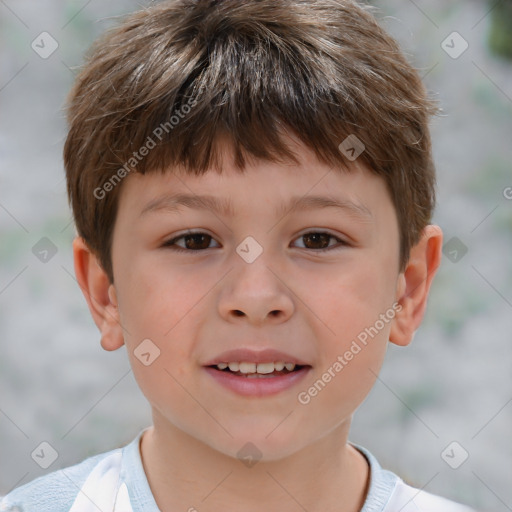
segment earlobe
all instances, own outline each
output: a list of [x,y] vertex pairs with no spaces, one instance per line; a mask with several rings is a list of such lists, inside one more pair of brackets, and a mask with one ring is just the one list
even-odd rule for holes
[[397,345],[406,346],[412,341],[413,337],[423,318],[427,303],[428,295],[433,278],[439,267],[441,261],[442,241],[443,236],[440,227],[435,225],[428,225],[424,229],[418,243],[411,249],[409,260],[404,271],[398,276],[396,300],[401,307],[396,314],[391,327],[389,340]]
[[110,281],[107,275],[96,256],[81,237],[76,237],[73,242],[74,267],[78,283],[83,293],[94,321],[101,333],[101,344],[104,349],[109,351],[119,349],[124,343],[122,328],[120,324],[117,297],[114,285]]

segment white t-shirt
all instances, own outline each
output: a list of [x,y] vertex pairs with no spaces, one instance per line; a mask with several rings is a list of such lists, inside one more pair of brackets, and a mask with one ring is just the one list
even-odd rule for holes
[[[140,439],[145,429],[143,429],[134,440],[124,447],[91,457],[76,465],[58,470],[38,478],[13,490],[0,500],[0,512],[160,512],[152,494],[143,468],[140,452]],[[387,470],[382,469],[375,457],[368,450],[356,445],[352,445],[367,458],[370,468],[370,483],[368,493],[361,512],[477,512],[471,508],[412,487],[406,484],[395,474]],[[202,510],[201,504],[190,503],[190,509]]]

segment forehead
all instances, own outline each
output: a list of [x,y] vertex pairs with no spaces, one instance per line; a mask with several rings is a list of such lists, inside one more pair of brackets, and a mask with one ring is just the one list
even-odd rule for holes
[[201,175],[189,174],[177,169],[145,174],[134,174],[125,178],[119,204],[119,210],[125,205],[143,215],[163,209],[171,210],[182,206],[190,208],[207,210],[227,216],[236,215],[238,209],[256,202],[270,207],[275,215],[282,215],[289,206],[296,210],[320,208],[332,206],[345,209],[350,213],[371,217],[372,213],[368,203],[373,203],[380,197],[384,199],[389,196],[383,179],[360,164],[350,169],[334,169],[317,161],[309,165],[303,162],[299,165],[280,164],[271,162],[263,162],[248,166],[242,171],[228,166],[223,168],[221,172],[210,170]]

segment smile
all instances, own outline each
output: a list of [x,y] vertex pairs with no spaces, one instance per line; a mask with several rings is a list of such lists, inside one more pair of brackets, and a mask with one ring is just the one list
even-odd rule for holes
[[238,395],[249,396],[262,397],[279,393],[298,385],[306,375],[313,368],[308,365],[297,365],[294,363],[285,363],[279,362],[261,363],[234,362],[226,363],[219,363],[215,365],[203,367],[206,371],[214,380],[217,383]]
[[238,376],[244,376],[248,378],[270,378],[285,375],[296,370],[298,370],[302,367],[294,363],[274,362],[263,363],[245,362],[230,362],[228,363],[220,363],[215,366],[218,370],[228,372]]

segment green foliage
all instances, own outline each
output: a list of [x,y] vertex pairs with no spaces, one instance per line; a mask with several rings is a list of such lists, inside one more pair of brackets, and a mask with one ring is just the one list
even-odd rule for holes
[[512,59],[512,0],[501,0],[492,11],[492,20],[491,29],[489,37],[489,44],[491,51],[497,55],[510,59]]

